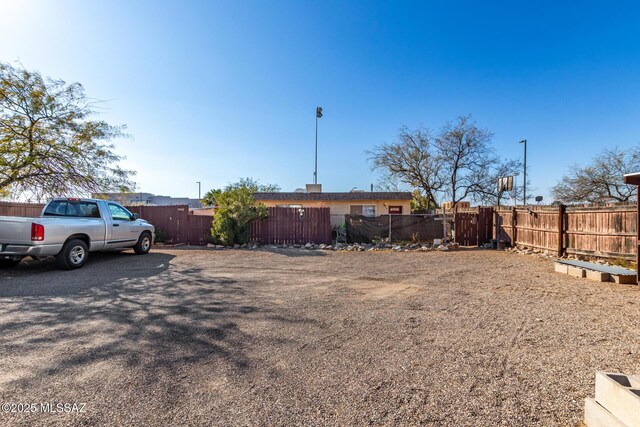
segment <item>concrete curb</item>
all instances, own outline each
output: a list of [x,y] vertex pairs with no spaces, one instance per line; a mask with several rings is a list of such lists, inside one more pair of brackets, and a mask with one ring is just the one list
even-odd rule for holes
[[618,419],[597,402],[595,398],[585,398],[585,408],[584,423],[589,427],[627,427]]
[[596,373],[595,392],[595,399],[585,398],[585,411],[584,422],[589,427],[611,426],[630,427],[640,427],[640,377],[600,371]]

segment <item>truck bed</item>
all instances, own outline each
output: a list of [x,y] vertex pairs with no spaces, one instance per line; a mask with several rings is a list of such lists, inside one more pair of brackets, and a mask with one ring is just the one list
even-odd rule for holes
[[30,238],[31,236],[31,223],[40,223],[41,218],[23,217],[16,217],[2,216],[0,219],[0,244],[32,245],[33,243]]

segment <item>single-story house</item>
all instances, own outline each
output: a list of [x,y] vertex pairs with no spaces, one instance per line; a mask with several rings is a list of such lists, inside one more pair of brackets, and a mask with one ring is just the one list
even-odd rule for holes
[[327,192],[315,191],[297,192],[262,192],[254,193],[255,201],[270,207],[326,207],[330,208],[331,222],[334,226],[344,223],[344,215],[348,214],[370,216],[374,216],[391,214],[402,215],[410,214],[412,196],[411,192],[366,192],[362,191],[344,192]]

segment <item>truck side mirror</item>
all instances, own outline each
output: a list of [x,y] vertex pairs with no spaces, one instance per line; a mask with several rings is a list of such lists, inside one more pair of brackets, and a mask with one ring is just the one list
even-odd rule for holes
[[139,218],[139,214],[137,213],[132,213],[131,218],[132,221],[137,220]]

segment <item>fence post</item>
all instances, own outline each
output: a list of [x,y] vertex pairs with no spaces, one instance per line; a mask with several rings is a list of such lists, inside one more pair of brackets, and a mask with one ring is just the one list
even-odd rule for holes
[[515,206],[512,209],[512,247],[516,248],[517,244],[517,235],[516,237],[517,229],[517,210]]
[[443,223],[443,242],[447,242],[448,241],[447,237],[446,226],[446,209],[443,205],[442,209],[443,219],[442,225]]
[[564,252],[564,218],[565,206],[561,203],[558,207],[558,257],[562,257]]

